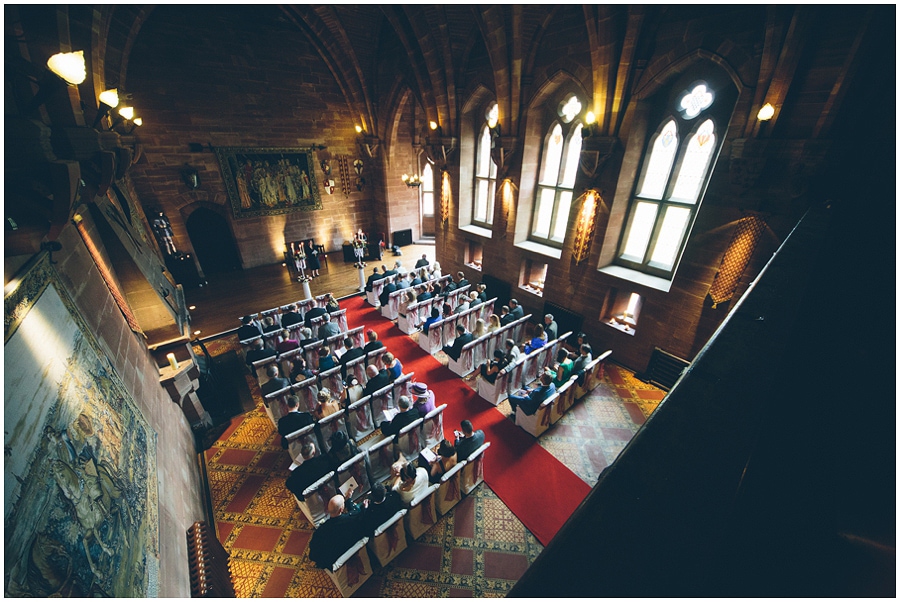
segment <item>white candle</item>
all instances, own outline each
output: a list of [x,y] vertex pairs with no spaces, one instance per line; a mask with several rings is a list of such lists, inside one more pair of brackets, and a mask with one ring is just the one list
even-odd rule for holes
[[179,366],[179,365],[175,357],[174,353],[170,353],[166,356],[170,366],[173,370],[178,370]]

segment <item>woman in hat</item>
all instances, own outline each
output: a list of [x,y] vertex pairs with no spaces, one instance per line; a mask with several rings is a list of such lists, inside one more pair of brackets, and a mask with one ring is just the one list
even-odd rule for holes
[[413,407],[417,409],[422,417],[429,412],[435,409],[435,396],[433,391],[429,390],[425,383],[417,382],[411,386],[410,390],[415,399]]

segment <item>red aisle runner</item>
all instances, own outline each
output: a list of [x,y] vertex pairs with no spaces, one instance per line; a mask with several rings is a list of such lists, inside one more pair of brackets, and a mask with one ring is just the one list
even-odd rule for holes
[[415,380],[425,382],[436,394],[436,405],[449,404],[444,413],[444,429],[453,440],[452,432],[464,418],[471,420],[476,429],[482,429],[491,445],[487,452],[485,464],[485,479],[491,488],[545,547],[591,489],[588,485],[537,443],[533,437],[516,426],[493,406],[482,399],[457,376],[424,351],[390,321],[383,318],[378,310],[368,305],[363,296],[342,301],[351,327],[362,325],[376,331],[385,345],[402,363],[404,373],[415,372]]

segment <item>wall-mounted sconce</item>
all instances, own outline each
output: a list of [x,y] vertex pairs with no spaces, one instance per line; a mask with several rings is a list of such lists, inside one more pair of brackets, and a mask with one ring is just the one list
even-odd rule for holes
[[356,124],[355,129],[357,133],[357,134],[361,134],[363,131],[363,130],[362,126]]
[[445,170],[442,170],[441,202],[440,206],[441,220],[442,224],[446,224],[449,220],[450,208],[450,204],[452,199],[451,184],[449,172]]
[[580,263],[588,257],[590,253],[590,248],[595,229],[596,217],[600,199],[598,193],[594,190],[587,190],[582,197],[582,204],[577,217],[575,227],[575,235],[573,245],[573,258],[576,264]]
[[110,127],[110,131],[114,130],[118,125],[126,121],[132,121],[135,115],[134,107],[129,106],[122,106],[117,110],[118,115],[113,121]]
[[774,115],[775,111],[774,107],[770,103],[766,103],[759,111],[757,115],[757,119],[763,122],[771,120]]
[[98,111],[92,127],[96,129],[104,117],[108,114],[110,110],[118,106],[119,100],[118,90],[114,88],[101,92],[99,95],[99,100]]
[[138,117],[132,120],[132,127],[125,132],[125,133],[129,135],[134,132],[134,130],[138,127],[142,126],[143,120],[142,122],[142,118]]
[[199,174],[197,170],[188,164],[186,162],[181,171],[181,175],[183,180],[189,189],[192,190],[199,188],[200,184]]
[[733,296],[739,281],[750,260],[760,238],[767,227],[765,220],[757,214],[751,214],[740,219],[737,224],[732,238],[720,264],[719,269],[709,290],[709,295],[713,302],[712,308],[716,309],[718,304],[730,300]]
[[421,186],[422,182],[418,174],[414,174],[410,176],[404,173],[401,177],[402,181],[409,187],[417,187]]
[[583,138],[597,135],[597,124],[596,115],[592,111],[588,111],[585,116],[585,124],[582,129],[581,133]]
[[50,57],[46,63],[51,72],[64,80],[67,84],[76,86],[81,84],[86,78],[86,70],[83,50],[69,53],[58,53]]

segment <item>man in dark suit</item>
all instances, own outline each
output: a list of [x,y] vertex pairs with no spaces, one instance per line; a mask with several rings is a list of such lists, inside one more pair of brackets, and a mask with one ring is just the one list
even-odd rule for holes
[[278,431],[281,438],[281,445],[283,449],[288,449],[288,442],[286,436],[309,425],[314,424],[315,420],[309,412],[301,412],[299,409],[299,397],[295,395],[288,395],[286,398],[286,404],[288,408],[288,413],[281,417],[278,422]]
[[311,320],[317,317],[328,314],[328,311],[323,307],[313,307],[305,314],[304,319],[304,324],[307,328],[311,328]]
[[457,460],[460,461],[467,459],[472,453],[484,444],[485,438],[484,432],[481,430],[474,431],[471,421],[467,420],[463,420],[460,425],[461,427],[461,432],[456,432],[456,437],[455,446],[457,454]]
[[516,320],[524,316],[524,310],[521,306],[516,299],[510,299],[509,303],[510,311],[510,315],[513,316],[512,320]]
[[325,321],[320,326],[317,333],[320,340],[324,340],[332,336],[339,335],[341,331],[336,318],[334,319],[327,317]]
[[423,254],[421,258],[417,261],[414,267],[417,269],[422,267],[426,267],[430,265],[429,261],[426,254]]
[[373,283],[383,278],[383,274],[379,273],[379,269],[377,266],[373,268],[373,273],[368,277],[366,287],[366,291],[372,292]]
[[548,313],[544,317],[544,328],[548,342],[555,340],[558,336],[558,326],[554,319],[553,315]]
[[418,290],[417,297],[417,302],[425,301],[433,297],[432,293],[428,291],[427,287],[420,286]]
[[317,455],[314,443],[308,442],[301,447],[301,455],[303,459],[303,463],[292,471],[286,481],[285,485],[300,501],[304,500],[303,492],[311,485],[318,481],[326,474],[335,468],[327,455]]
[[378,336],[376,332],[370,329],[366,332],[368,341],[363,349],[366,354],[370,352],[384,347],[384,344],[378,340]]
[[385,278],[396,275],[397,273],[398,272],[394,269],[390,269],[390,271],[386,266],[382,265],[383,278],[384,277]]
[[469,281],[465,278],[465,274],[460,270],[457,274],[457,288],[461,288],[465,286],[469,285]]
[[245,316],[241,319],[242,325],[238,330],[237,334],[240,341],[244,341],[253,338],[262,334],[258,326],[253,323],[251,316]]
[[397,492],[392,490],[387,490],[385,486],[380,482],[376,482],[372,487],[370,495],[362,511],[363,517],[366,527],[366,532],[370,534],[376,529],[392,517],[403,508],[402,502]]
[[250,368],[252,373],[255,375],[255,371],[252,365],[256,361],[273,357],[276,355],[275,349],[265,348],[262,339],[258,339],[254,341],[252,349],[246,352],[246,363]]
[[391,422],[384,421],[380,424],[380,428],[385,437],[389,437],[397,434],[404,428],[421,417],[419,411],[412,407],[412,402],[408,396],[402,395],[399,400],[398,405],[400,411]]
[[335,562],[356,543],[366,535],[365,523],[362,515],[354,504],[354,510],[348,511],[348,507],[343,496],[339,494],[331,498],[328,504],[329,518],[314,531],[309,543],[309,558],[321,569],[332,569]]
[[423,284],[423,282],[421,278],[418,273],[419,272],[415,272],[411,281],[410,282],[410,286],[412,287],[416,287],[422,284]]
[[386,282],[379,297],[379,301],[382,306],[387,306],[390,294],[398,290],[398,286],[396,283],[396,276],[387,277]]
[[346,380],[347,376],[346,369],[349,362],[365,355],[365,353],[362,348],[353,346],[353,340],[350,336],[344,339],[344,345],[345,351],[340,360],[342,377]]
[[282,314],[281,321],[283,329],[284,328],[303,322],[303,316],[298,312],[295,304],[291,304],[288,308],[288,311]]
[[391,384],[392,381],[388,370],[384,369],[379,370],[375,365],[369,365],[366,369],[368,379],[364,388],[363,395],[366,396],[371,394]]
[[486,290],[486,286],[483,284],[479,284],[476,286],[478,302],[483,303],[487,302],[488,299]]
[[458,361],[461,354],[462,348],[467,343],[471,342],[475,339],[472,334],[466,331],[465,327],[461,324],[456,325],[456,337],[452,346],[444,346],[443,350],[449,357],[455,361]]
[[515,321],[514,317],[511,315],[510,310],[508,306],[505,305],[501,307],[500,314],[500,322],[501,326],[505,326]]
[[541,404],[544,401],[556,392],[555,386],[552,382],[553,376],[546,372],[543,372],[540,378],[540,385],[533,389],[526,389],[516,393],[527,393],[527,395],[518,395],[510,394],[508,398],[513,411],[512,417],[515,421],[515,414],[517,406],[521,405],[523,412],[527,415],[533,415]]
[[269,380],[260,387],[261,392],[264,397],[270,394],[290,386],[291,384],[289,379],[279,376],[279,369],[277,363],[272,363],[267,366],[266,373],[269,378]]

